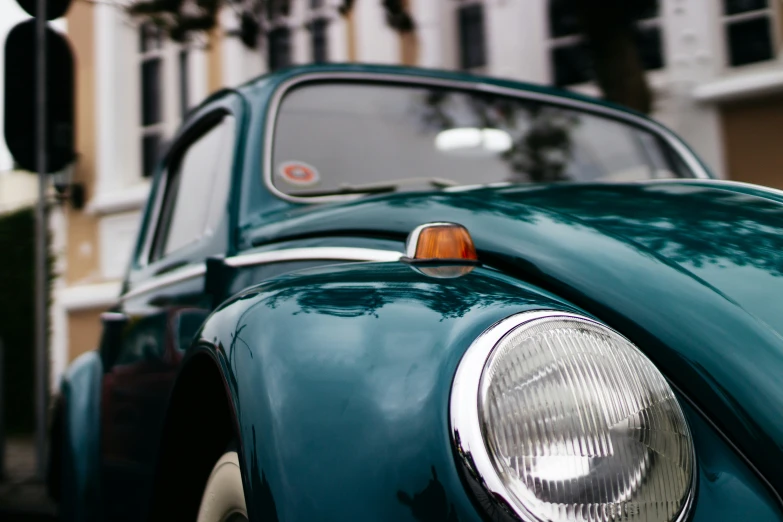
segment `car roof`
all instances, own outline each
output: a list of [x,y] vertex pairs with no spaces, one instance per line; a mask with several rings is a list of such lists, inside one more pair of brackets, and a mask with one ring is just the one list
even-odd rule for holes
[[290,67],[271,72],[248,81],[235,89],[227,89],[216,93],[209,98],[217,97],[224,91],[237,91],[251,98],[255,97],[259,88],[275,87],[298,77],[321,73],[327,76],[331,73],[338,75],[342,73],[350,73],[354,75],[366,74],[369,79],[380,76],[390,80],[398,76],[400,80],[413,77],[420,81],[430,79],[434,81],[453,81],[468,86],[472,84],[480,88],[481,84],[503,87],[503,88],[536,93],[579,101],[601,107],[611,108],[646,118],[647,116],[624,106],[574,92],[544,85],[524,82],[511,79],[479,75],[463,71],[457,71],[377,64],[339,63],[329,63],[327,64],[310,64]]

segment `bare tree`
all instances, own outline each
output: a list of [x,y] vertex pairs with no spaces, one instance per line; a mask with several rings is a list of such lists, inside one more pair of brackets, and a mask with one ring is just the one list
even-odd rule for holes
[[[634,23],[641,13],[656,5],[656,0],[559,0],[578,17],[582,31],[588,39],[596,80],[606,99],[645,113],[651,112],[652,97],[636,41]],[[134,0],[127,8],[129,13],[154,24],[175,41],[184,42],[194,33],[210,31],[218,25],[218,12],[225,5],[230,5],[240,18],[237,35],[247,47],[254,48],[268,29],[267,21],[288,15],[293,0]],[[380,2],[385,12],[387,24],[400,33],[415,32],[415,23],[409,11],[407,0],[361,0]],[[355,0],[342,0],[340,12],[347,16],[354,8]]]
[[[132,15],[155,25],[174,41],[184,42],[195,33],[207,32],[218,26],[218,14],[224,5],[231,5],[240,20],[237,35],[248,48],[256,48],[260,37],[264,35],[268,27],[264,22],[287,16],[290,12],[292,0],[134,0],[127,7],[127,11]],[[406,0],[373,0],[380,2],[385,12],[387,24],[400,33],[412,32],[415,28],[413,20],[406,6]],[[355,0],[343,0],[339,9],[341,14],[348,15],[354,7]]]
[[581,27],[588,40],[597,82],[607,100],[622,104],[644,113],[649,113],[652,108],[652,94],[645,73],[636,39],[634,22],[645,12],[655,8],[657,2],[653,0],[567,0],[580,22]]

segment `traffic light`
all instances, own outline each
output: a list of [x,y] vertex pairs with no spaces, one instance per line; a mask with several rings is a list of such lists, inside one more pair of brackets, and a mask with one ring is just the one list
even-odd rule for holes
[[[36,157],[37,131],[36,123],[39,109],[36,94],[37,70],[36,19],[31,19],[18,24],[10,31],[5,44],[5,109],[4,133],[8,148],[17,164],[25,170],[37,171]],[[45,84],[46,108],[46,157],[47,173],[60,171],[75,160],[74,139],[74,60],[72,51],[66,37],[46,26],[45,30],[46,50],[46,80]],[[68,7],[69,0],[47,0],[47,19],[61,16]],[[20,5],[29,13],[35,14],[35,0],[19,0]]]
[[[63,16],[66,12],[70,4],[70,0],[47,0],[46,4],[46,20],[53,20]],[[37,0],[17,0],[18,3],[22,8],[26,12],[35,18],[37,13]]]
[[71,0],[19,0],[20,6],[36,18],[19,24],[11,30],[5,44],[5,112],[4,133],[9,150],[18,164],[25,169],[39,172],[38,197],[36,208],[36,283],[35,287],[36,321],[35,335],[36,383],[36,446],[38,475],[41,479],[46,475],[47,461],[46,457],[48,385],[48,310],[49,280],[47,269],[49,259],[47,206],[46,202],[47,174],[62,170],[74,160],[74,65],[72,52],[66,38],[48,28],[46,19],[63,16]]

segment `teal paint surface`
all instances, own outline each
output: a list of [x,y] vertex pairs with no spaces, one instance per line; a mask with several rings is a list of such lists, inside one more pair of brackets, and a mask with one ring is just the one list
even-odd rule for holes
[[728,521],[736,520],[775,521],[783,520],[783,513],[776,499],[770,492],[704,420],[687,404],[682,405],[691,430],[697,455],[697,485],[694,503],[689,520],[693,522]]
[[66,406],[63,412],[62,438],[56,442],[60,444],[63,457],[61,465],[61,500],[59,506],[59,517],[65,522],[99,520],[101,511],[100,496],[100,428],[101,382],[103,368],[99,354],[93,351],[84,354],[75,359],[64,375],[60,386],[63,402]]
[[[202,331],[199,349],[211,351],[223,367],[241,430],[241,457],[251,519],[297,521],[313,520],[479,521],[483,518],[463,485],[449,438],[448,400],[454,371],[465,350],[482,331],[507,315],[531,309],[579,310],[541,290],[498,273],[479,268],[458,279],[431,279],[400,263],[333,266],[291,274],[250,289],[215,313]],[[773,498],[754,475],[699,416],[688,406],[684,408],[694,435],[699,475],[694,521],[737,520],[752,512],[755,520],[783,520]]]
[[773,199],[736,190],[729,184],[707,181],[693,184],[675,181],[608,185],[569,184],[486,189],[456,193],[421,193],[380,196],[343,204],[288,211],[265,216],[265,224],[248,233],[245,242],[266,244],[284,240],[287,236],[308,237],[351,228],[356,236],[395,238],[400,241],[417,225],[431,221],[453,221],[467,226],[484,263],[538,285],[589,311],[637,343],[668,377],[715,420],[779,488],[783,488],[783,415],[783,337],[783,320],[779,312],[783,285],[783,207]]
[[567,307],[564,303],[506,277],[481,270],[454,280],[429,279],[404,264],[337,265],[282,277],[246,292],[212,316],[201,334],[203,346],[216,350],[225,368],[241,430],[242,461],[252,499],[251,515],[261,520],[416,520],[406,500],[425,490],[436,475],[442,491],[440,508],[427,508],[439,520],[448,520],[452,511],[461,520],[478,519],[458,475],[449,440],[448,397],[453,373],[465,347],[486,327],[512,313],[541,305]]

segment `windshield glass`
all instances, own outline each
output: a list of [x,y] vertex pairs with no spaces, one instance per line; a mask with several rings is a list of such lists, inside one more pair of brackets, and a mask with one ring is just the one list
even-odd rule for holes
[[283,193],[294,196],[315,196],[344,193],[376,192],[457,185],[567,181],[625,181],[690,176],[685,168],[661,138],[650,132],[623,122],[572,109],[516,98],[438,87],[346,82],[307,83],[286,94],[277,114],[272,155],[272,182]]

